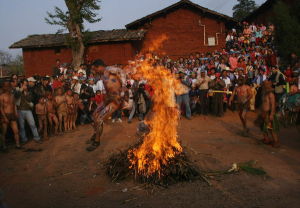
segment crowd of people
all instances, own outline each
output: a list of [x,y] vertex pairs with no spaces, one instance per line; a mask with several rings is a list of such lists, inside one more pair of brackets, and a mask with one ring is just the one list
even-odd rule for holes
[[[159,54],[152,54],[152,60],[154,65],[162,65],[178,78],[186,90],[180,94],[175,95],[177,103],[183,115],[188,119],[197,114],[206,115],[210,114],[219,117],[223,116],[227,109],[238,110],[245,131],[248,132],[245,113],[249,110],[254,111],[263,104],[266,111],[270,111],[275,105],[276,110],[285,94],[299,95],[300,85],[300,63],[295,53],[291,55],[290,65],[284,68],[278,65],[280,62],[273,42],[275,29],[273,25],[257,25],[244,22],[228,32],[226,39],[226,47],[220,51],[204,53],[195,53],[173,60],[167,56],[159,56]],[[42,77],[37,75],[26,79],[21,79],[13,74],[10,79],[4,81],[1,89],[0,102],[2,125],[2,148],[6,150],[6,138],[8,127],[11,127],[17,149],[28,141],[29,135],[33,136],[33,140],[39,143],[51,136],[74,130],[79,125],[93,123],[92,113],[97,107],[104,105],[107,99],[103,76],[93,69],[99,60],[81,65],[79,69],[73,69],[70,65],[57,60],[51,76]],[[122,90],[119,94],[122,98],[122,106],[111,115],[112,122],[122,122],[126,116],[127,123],[131,123],[135,115],[141,121],[151,109],[152,104],[151,99],[155,90],[155,86],[150,86],[146,80],[133,80],[129,74],[122,73]],[[272,116],[271,123],[263,123],[266,129],[265,143],[278,143],[278,138],[270,139],[267,133],[270,129],[275,131],[277,124]],[[266,89],[274,94],[274,102],[271,94],[267,98],[262,86],[265,84]],[[117,68],[123,68],[119,64]]]

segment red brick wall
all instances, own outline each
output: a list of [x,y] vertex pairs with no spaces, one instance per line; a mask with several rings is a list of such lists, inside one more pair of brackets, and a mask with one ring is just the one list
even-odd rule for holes
[[[210,52],[215,50],[220,49],[225,46],[225,26],[224,22],[219,22],[212,18],[204,17],[191,10],[182,8],[170,13],[165,16],[154,19],[150,24],[148,23],[142,27],[147,30],[147,33],[144,40],[143,49],[147,50],[151,44],[152,40],[158,38],[161,34],[165,34],[168,36],[168,40],[165,41],[160,52],[164,52],[168,55],[174,58],[181,56],[189,55],[190,53],[199,52]],[[201,24],[205,26],[205,36],[206,34],[205,44],[208,44],[207,39],[209,37],[215,37],[217,42],[216,36],[218,36],[218,46],[210,46],[204,45],[204,27],[199,25],[199,21],[201,18]],[[218,35],[215,33],[221,33]]]
[[[24,67],[26,76],[31,76],[35,74],[44,75],[52,75],[55,64],[56,59],[60,59],[63,64],[65,62],[70,63],[72,59],[71,50],[66,48],[61,49],[60,53],[55,53],[54,48],[50,48],[46,49],[23,49]],[[87,51],[88,57],[92,59],[102,58],[107,65],[120,64],[127,64],[129,60],[133,58],[135,54],[135,50],[130,42],[123,42],[121,43],[109,43],[94,45],[88,47]]]
[[54,49],[23,49],[23,55],[24,63],[25,75],[27,76],[31,76],[35,74],[44,75],[52,75],[53,68],[55,64],[56,59],[60,59],[62,63],[63,62],[70,62],[71,60],[71,51],[68,49],[61,49],[61,51],[59,54],[55,54]]
[[99,58],[103,59],[104,61],[107,65],[120,64],[127,64],[129,59],[130,60],[134,57],[135,53],[135,51],[132,45],[133,44],[129,42],[125,42],[123,43],[111,43],[96,45],[90,46],[87,53],[89,57],[93,60]]

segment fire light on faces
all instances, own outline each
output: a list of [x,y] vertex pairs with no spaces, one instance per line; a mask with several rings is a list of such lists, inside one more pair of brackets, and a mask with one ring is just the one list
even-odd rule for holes
[[[182,85],[169,70],[162,66],[155,64],[150,53],[145,56],[131,63],[131,67],[135,68],[134,75],[136,77],[141,77],[147,81],[147,84],[151,85],[154,89],[154,94],[152,98],[153,105],[150,119],[146,123],[150,128],[150,132],[144,137],[143,142],[138,148],[129,150],[128,155],[131,169],[135,169],[138,174],[147,177],[154,175],[162,176],[161,168],[168,166],[169,160],[182,152],[182,148],[177,140],[178,138],[177,131],[179,116],[179,111],[176,104],[175,97],[175,93],[179,93],[182,89]],[[159,39],[155,40],[149,49],[150,52],[156,52],[167,38],[164,34]]]

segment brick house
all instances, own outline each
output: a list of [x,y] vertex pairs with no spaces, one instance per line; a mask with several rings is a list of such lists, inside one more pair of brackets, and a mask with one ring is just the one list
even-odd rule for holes
[[[225,46],[225,41],[226,31],[236,23],[234,19],[230,17],[216,12],[200,6],[187,0],[182,0],[170,6],[126,25],[126,29],[113,30],[109,31],[99,31],[91,32],[87,44],[87,49],[86,54],[91,59],[102,58],[108,65],[115,64],[126,64],[128,60],[133,59],[136,54],[143,50],[147,50],[151,42],[162,34],[166,34],[168,38],[164,43],[161,52],[173,58],[177,58],[181,56],[186,56],[192,53],[219,50]],[[52,74],[52,69],[57,58],[64,62],[71,62],[71,50],[67,47],[66,40],[66,34],[48,34],[46,35],[32,35],[11,45],[10,48],[22,48],[23,54],[25,71],[27,76],[35,74]]]

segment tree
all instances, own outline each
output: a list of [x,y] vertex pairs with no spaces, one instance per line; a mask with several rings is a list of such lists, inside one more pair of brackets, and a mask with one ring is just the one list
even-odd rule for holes
[[23,57],[20,55],[15,56],[17,57],[13,57],[10,53],[3,51],[0,50],[0,62],[1,74],[8,75],[14,74],[21,75],[23,74]]
[[[75,68],[79,67],[79,66],[83,61],[85,49],[85,41],[84,22],[93,23],[99,22],[102,18],[97,18],[97,14],[96,11],[101,9],[99,5],[100,0],[64,0],[67,7],[67,11],[63,11],[63,10],[55,6],[54,13],[47,12],[48,17],[45,18],[46,23],[53,25],[57,25],[61,26],[64,30],[68,29],[68,37],[67,41],[72,50],[72,66]],[[61,32],[62,30],[57,31]]]
[[290,60],[292,52],[293,53],[300,57],[300,16],[299,12],[300,6],[300,2],[296,1],[291,7],[281,1],[278,1],[274,7],[274,11],[275,15],[273,17],[273,21],[275,25],[275,42],[278,49],[279,54],[281,58],[282,64],[288,64]]
[[12,74],[23,75],[24,70],[23,57],[22,55],[18,54],[11,62],[9,65],[9,73]]
[[11,54],[10,54],[7,52],[0,50],[0,65],[7,65],[11,62],[12,58]]
[[233,8],[233,17],[238,20],[240,21],[244,19],[246,17],[256,9],[257,9],[257,6],[254,0],[236,0],[239,2]]

